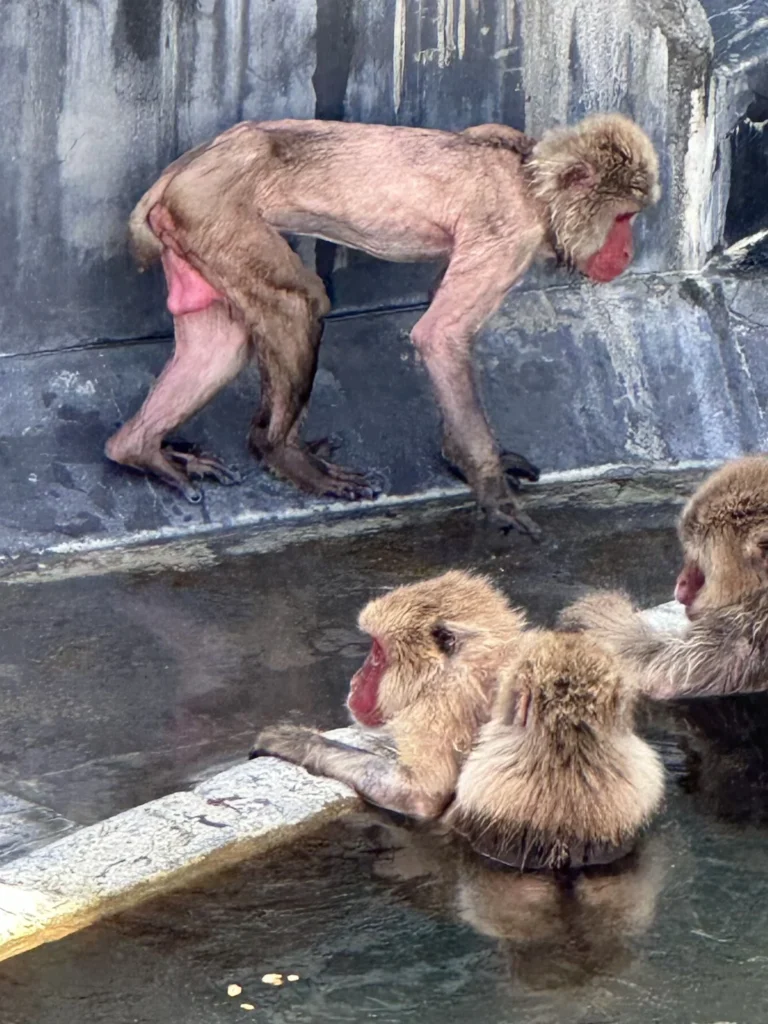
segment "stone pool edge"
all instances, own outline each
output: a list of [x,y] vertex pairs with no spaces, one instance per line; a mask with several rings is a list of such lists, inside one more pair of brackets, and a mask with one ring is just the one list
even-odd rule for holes
[[[335,781],[313,777],[302,769],[271,758],[241,763],[198,784],[190,791],[176,792],[81,829],[5,865],[0,871],[0,961],[61,938],[162,891],[297,838],[303,832],[358,806],[358,800],[351,789]],[[645,616],[659,628],[676,630],[684,619],[681,607],[672,602],[647,611]],[[340,740],[348,730],[334,730]]]

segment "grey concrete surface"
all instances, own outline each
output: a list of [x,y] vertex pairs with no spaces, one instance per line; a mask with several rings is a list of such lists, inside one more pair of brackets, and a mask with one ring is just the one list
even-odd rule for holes
[[271,758],[224,771],[188,793],[176,793],[117,815],[4,867],[0,879],[0,960],[62,936],[136,900],[166,889],[179,875],[207,866],[214,857],[244,856],[244,847],[266,849],[286,840],[324,815],[332,815],[355,803],[354,794],[341,784],[321,779]]

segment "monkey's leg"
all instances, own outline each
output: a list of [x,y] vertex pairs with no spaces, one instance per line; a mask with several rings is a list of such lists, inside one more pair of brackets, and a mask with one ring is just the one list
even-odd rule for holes
[[288,479],[305,491],[324,496],[353,500],[376,497],[378,490],[365,474],[339,466],[322,457],[323,443],[304,446],[300,440],[299,431],[310,396],[317,365],[317,355],[323,326],[316,317],[308,300],[299,293],[281,293],[265,306],[255,339],[261,379],[261,406],[251,425],[249,440],[254,453],[278,476]]
[[[506,530],[512,528],[537,539],[541,530],[518,506],[512,493],[501,458],[478,397],[471,364],[471,345],[474,334],[500,303],[509,286],[525,268],[525,264],[512,268],[506,263],[498,266],[487,260],[479,265],[474,253],[454,255],[430,307],[412,331],[412,339],[420,353],[431,379],[443,417],[444,455],[447,461],[456,467],[476,493],[479,503],[491,520]],[[528,464],[536,476],[536,468]]]
[[249,755],[250,758],[269,755],[300,765],[313,774],[333,778],[355,789],[363,798],[380,807],[412,817],[432,820],[441,814],[452,794],[454,779],[447,785],[438,785],[430,789],[418,785],[408,771],[396,762],[380,755],[354,748],[330,739],[313,730],[289,725],[271,727],[262,731]]
[[182,493],[191,502],[198,503],[203,495],[192,479],[210,476],[224,484],[239,483],[239,476],[212,456],[197,454],[163,445],[163,438],[205,405],[218,391],[241,371],[248,357],[248,336],[244,325],[233,320],[223,302],[215,301],[204,309],[174,316],[175,350],[138,413],[121,428],[106,444],[106,455],[114,461],[153,474]]

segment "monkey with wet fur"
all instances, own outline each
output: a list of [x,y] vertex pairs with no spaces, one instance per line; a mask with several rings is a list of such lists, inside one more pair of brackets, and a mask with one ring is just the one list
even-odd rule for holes
[[395,756],[351,747],[311,729],[290,725],[271,726],[261,733],[250,756],[273,755],[301,765],[312,773],[336,778],[357,790],[367,801],[387,809],[425,820],[439,817],[452,796],[461,764],[469,753],[481,724],[489,719],[497,676],[508,646],[520,636],[525,620],[486,579],[454,570],[433,579],[398,588],[368,603],[359,616],[359,627],[372,637],[371,651],[351,682],[347,705],[356,723],[364,729],[381,730],[392,742]]
[[711,475],[692,496],[681,514],[678,530],[685,560],[675,586],[675,598],[684,605],[690,623],[681,635],[655,629],[639,615],[626,594],[600,591],[586,596],[561,613],[562,623],[590,631],[596,640],[620,658],[627,670],[634,673],[642,690],[657,699],[742,693],[768,689],[768,457],[760,455],[735,459]]
[[627,852],[662,797],[663,778],[657,757],[632,731],[633,694],[621,682],[612,660],[586,637],[525,630],[525,619],[485,580],[455,571],[432,580],[397,589],[369,604],[360,615],[360,626],[372,635],[372,650],[351,684],[348,706],[360,726],[384,729],[394,744],[395,757],[347,746],[314,730],[288,725],[268,728],[260,734],[251,756],[274,755],[350,785],[369,801],[387,809],[425,820],[437,819],[457,796],[442,820],[466,836],[477,850],[497,860],[530,868],[576,866],[616,859]]
[[455,799],[444,819],[448,825],[466,837],[477,852],[507,865],[528,869],[570,869],[609,863],[629,854],[663,800],[664,774],[659,756],[634,731],[635,692],[619,673],[617,663],[588,636],[534,629],[522,634],[502,668],[491,721],[481,729],[479,738],[459,775]]
[[370,477],[329,463],[317,446],[301,444],[298,431],[312,389],[324,316],[330,305],[320,278],[304,266],[280,232],[318,237],[394,261],[443,261],[448,266],[428,309],[410,335],[429,374],[443,417],[443,455],[472,488],[486,513],[504,529],[515,528],[536,537],[540,531],[513,498],[518,478],[538,479],[538,470],[522,456],[498,451],[476,393],[470,357],[472,338],[536,257],[555,257],[597,282],[609,281],[625,270],[632,258],[632,223],[636,215],[659,198],[658,161],[651,142],[638,126],[619,114],[589,116],[578,125],[549,131],[537,142],[504,125],[481,125],[459,133],[403,127],[295,120],[241,123],[173,162],[137,204],[130,221],[131,244],[142,267],[161,259],[168,287],[168,308],[174,317],[175,351],[139,412],[107,442],[106,453],[113,461],[153,474],[196,503],[202,496],[195,481],[208,475],[227,485],[238,477],[217,459],[164,444],[164,437],[200,409],[256,355],[261,375],[261,404],[249,431],[250,448],[272,472],[315,494],[355,500],[376,495]]

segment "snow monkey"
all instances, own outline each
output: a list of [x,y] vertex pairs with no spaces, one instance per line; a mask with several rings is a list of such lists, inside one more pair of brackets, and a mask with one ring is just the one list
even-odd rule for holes
[[525,629],[525,620],[485,579],[454,571],[432,580],[396,589],[368,604],[359,617],[360,626],[373,638],[370,653],[351,683],[348,706],[359,726],[386,730],[396,753],[392,757],[340,743],[314,730],[289,725],[266,728],[259,737],[251,756],[271,754],[347,783],[373,804],[427,821],[439,818],[469,839],[471,846],[493,859],[523,867],[573,867],[610,861],[626,853],[661,800],[664,780],[656,754],[632,732],[633,696],[616,671],[613,661],[586,636]]
[[446,815],[446,823],[466,837],[477,852],[510,866],[531,869],[571,869],[610,863],[628,855],[663,800],[664,774],[659,756],[634,731],[635,692],[618,671],[617,662],[586,635],[533,629],[522,635],[500,673],[497,696],[490,722],[481,729],[479,738],[459,776],[454,802]]
[[415,818],[436,819],[453,796],[460,765],[468,755],[481,724],[489,719],[495,694],[497,676],[509,645],[520,637],[525,620],[486,579],[453,570],[434,579],[400,587],[370,602],[359,615],[359,627],[371,636],[371,651],[351,682],[347,705],[355,723],[365,729],[383,729],[395,748],[396,758],[339,743],[315,730],[289,725],[269,727],[259,735],[252,756],[271,754],[304,766],[311,772],[336,778],[356,789],[367,801]]
[[224,484],[237,482],[238,475],[211,456],[164,444],[164,437],[200,409],[255,356],[261,374],[261,404],[250,426],[249,447],[268,469],[312,494],[352,500],[376,497],[371,477],[330,463],[317,445],[303,444],[298,433],[314,380],[323,319],[331,306],[320,278],[302,264],[281,233],[315,236],[392,261],[439,261],[448,266],[428,308],[410,333],[432,383],[442,416],[444,458],[468,482],[489,518],[505,531],[514,528],[535,537],[541,532],[515,501],[518,478],[538,479],[538,469],[522,456],[498,450],[478,399],[471,366],[472,338],[536,257],[554,257],[597,282],[610,281],[625,270],[633,257],[632,225],[636,215],[659,198],[658,161],[651,142],[639,127],[619,114],[603,114],[548,132],[537,142],[504,125],[481,125],[458,133],[416,128],[298,120],[241,123],[173,162],[140,200],[129,221],[132,247],[142,268],[161,259],[168,287],[168,308],[174,319],[175,351],[140,410],[105,445],[113,461],[154,474],[193,502],[202,500],[197,480],[209,476]]
[[756,455],[731,461],[709,476],[689,500],[680,518],[678,530],[683,550],[683,566],[676,583],[675,598],[684,605],[690,624],[680,636],[656,630],[639,616],[627,596],[611,592],[596,592],[580,600],[563,613],[563,621],[590,630],[597,641],[620,657],[625,666],[637,675],[640,687],[653,697],[663,699],[740,693],[768,689],[768,456]]

